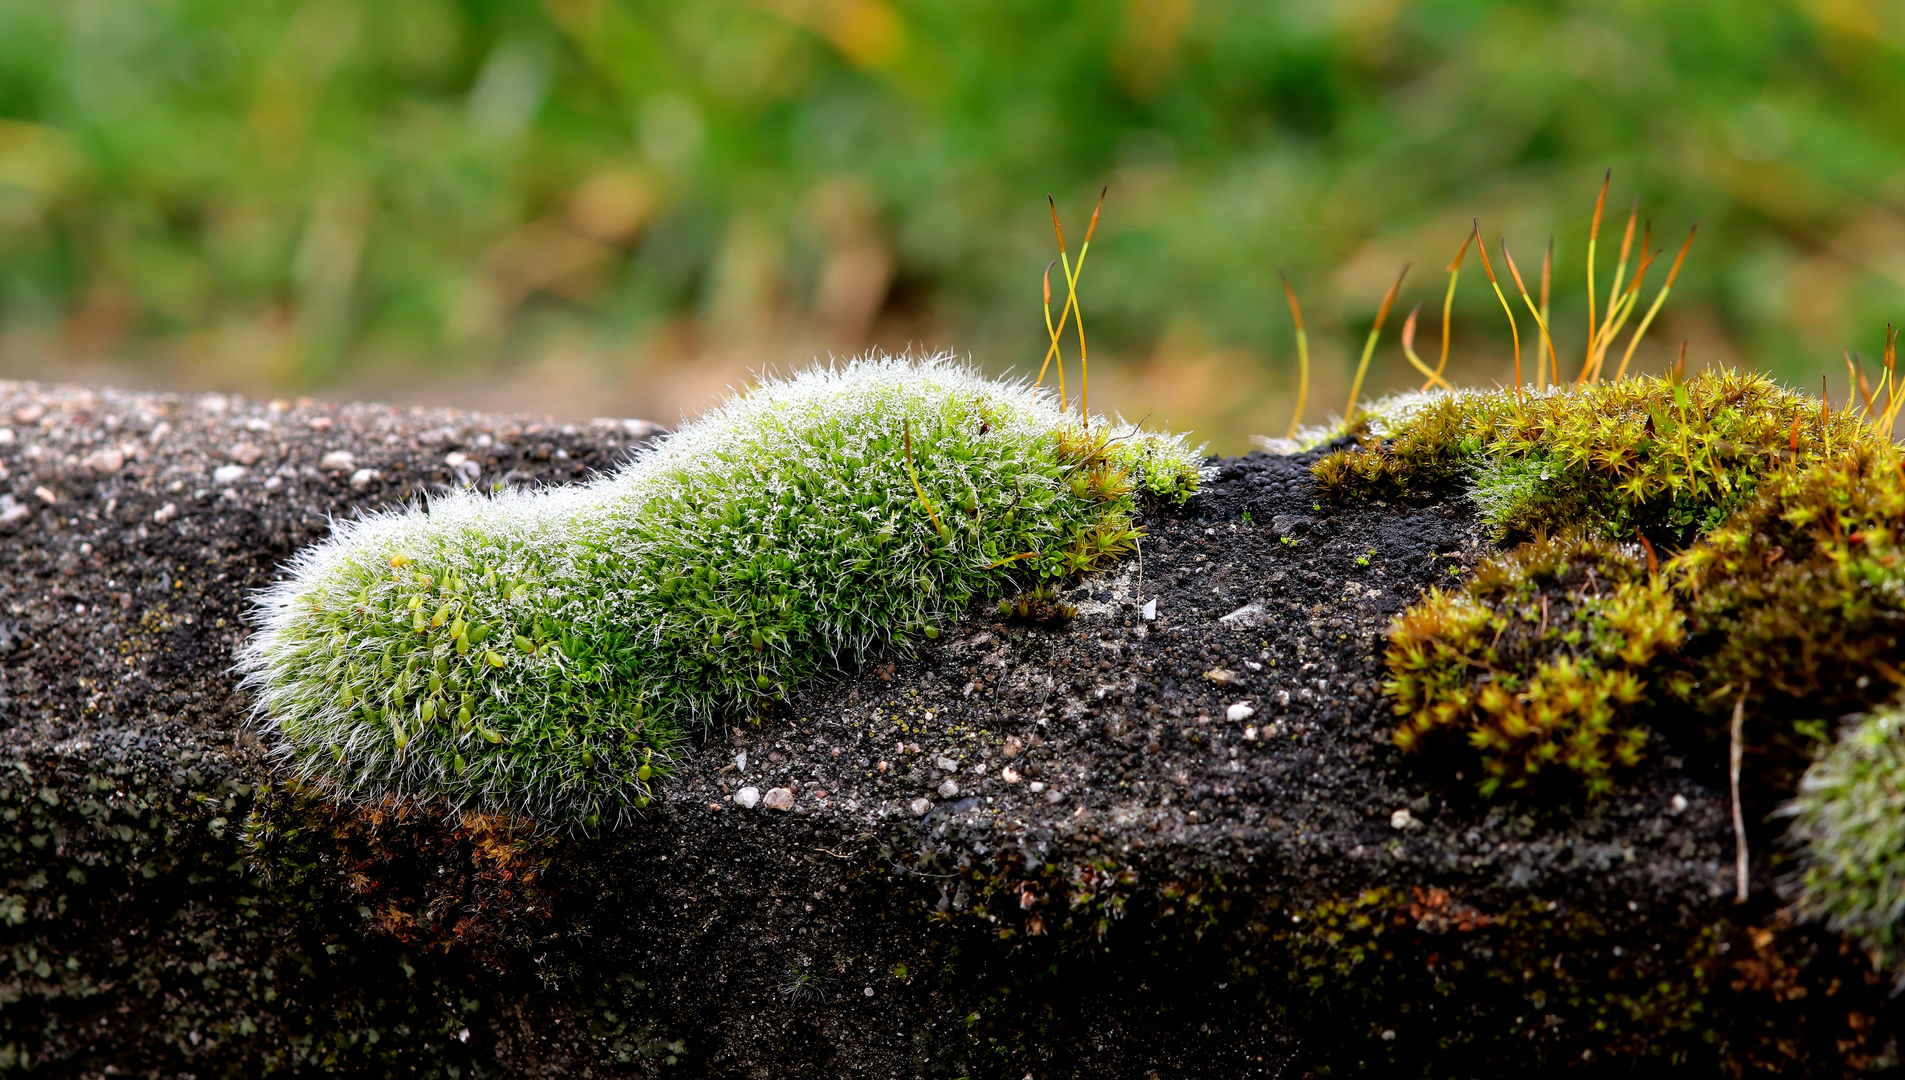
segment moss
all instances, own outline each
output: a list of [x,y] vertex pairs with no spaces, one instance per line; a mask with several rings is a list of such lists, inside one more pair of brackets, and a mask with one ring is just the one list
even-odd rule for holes
[[1802,848],[1797,907],[1808,916],[1825,920],[1832,929],[1853,934],[1887,962],[1897,964],[1905,934],[1905,709],[1893,704],[1855,722],[1807,771],[1787,812],[1793,819],[1788,837]]
[[1905,570],[1900,532],[1905,515],[1905,457],[1895,447],[1859,442],[1834,459],[1774,476],[1748,508],[1674,561],[1671,570],[1690,619],[1686,662],[1693,677],[1685,697],[1703,719],[1712,738],[1724,737],[1730,710],[1745,695],[1755,773],[1788,792],[1817,742],[1827,734],[1824,721],[1885,703],[1905,684]]
[[579,828],[625,820],[646,804],[681,731],[728,711],[761,715],[805,679],[896,642],[933,638],[974,599],[1087,571],[1130,550],[1139,498],[1185,499],[1195,487],[1199,459],[1180,439],[1076,420],[1032,388],[988,381],[945,361],[863,360],[744,392],[618,473],[590,485],[519,497],[450,496],[421,511],[354,522],[295,562],[293,576],[261,600],[258,631],[243,656],[259,705],[300,778],[352,799],[435,797],[455,808],[524,815]]
[[1582,531],[1611,540],[1632,539],[1638,530],[1657,542],[1678,547],[1717,525],[1749,500],[1762,476],[1792,464],[1809,465],[1873,437],[1871,429],[1843,413],[1823,413],[1817,400],[1779,386],[1765,375],[1718,368],[1685,381],[1640,377],[1528,398],[1519,405],[1508,391],[1440,396],[1373,425],[1362,446],[1323,458],[1313,468],[1320,488],[1333,498],[1414,496],[1433,493],[1461,479],[1503,539],[1515,539]]
[[[1038,1042],[1052,1017],[1016,1011],[1030,987],[1083,969],[1102,982],[1120,979],[1117,956],[1159,981],[1178,971],[1224,984],[1305,1036],[1308,1075],[1420,1074],[1429,1076],[1516,1073],[1538,1066],[1601,1065],[1641,1071],[1653,1064],[1734,1075],[1847,1075],[1885,1063],[1890,1026],[1889,986],[1845,939],[1758,909],[1734,915],[1702,907],[1644,915],[1644,936],[1623,895],[1569,904],[1527,895],[1493,903],[1453,885],[1378,885],[1350,893],[1279,894],[1264,884],[1131,861],[1095,859],[1053,864],[1008,857],[913,863],[913,869],[952,875],[927,882],[921,902],[932,919],[1005,944],[1013,975],[985,968],[994,988],[990,1006],[968,1017],[975,1041],[986,1045],[1000,1075],[1015,1075],[1042,1060]],[[975,946],[952,957],[946,974],[984,964]]]
[[[1437,408],[1417,409],[1383,437],[1318,463],[1315,474],[1333,497],[1421,495],[1465,469],[1470,493],[1504,539],[1536,538],[1484,566],[1459,590],[1435,590],[1397,619],[1390,632],[1388,690],[1402,719],[1394,739],[1405,751],[1448,746],[1458,734],[1483,763],[1483,790],[1558,788],[1547,778],[1572,774],[1590,794],[1604,793],[1650,742],[1650,727],[1714,760],[1742,717],[1742,802],[1754,823],[1796,788],[1789,841],[1798,847],[1797,910],[1857,936],[1876,955],[1896,964],[1905,904],[1905,837],[1895,821],[1905,774],[1898,695],[1905,686],[1905,454],[1855,411],[1838,413],[1756,375],[1719,371],[1687,381],[1627,380],[1514,404],[1503,394],[1445,398]],[[1830,721],[1884,705],[1830,744]],[[1639,549],[1608,544],[1623,537],[1639,540]]]
[[1471,460],[1481,449],[1480,437],[1472,431],[1477,411],[1487,406],[1478,395],[1443,394],[1412,399],[1407,403],[1384,403],[1372,408],[1369,422],[1362,425],[1356,448],[1329,454],[1312,467],[1319,493],[1334,500],[1422,497],[1446,490],[1465,477]]
[[[1756,726],[1751,773],[1756,788],[1790,789],[1827,717],[1871,705],[1905,682],[1895,620],[1896,522],[1905,504],[1897,454],[1859,415],[1832,412],[1760,375],[1721,369],[1686,380],[1634,378],[1516,401],[1507,392],[1444,396],[1378,416],[1363,447],[1320,460],[1313,470],[1333,497],[1420,495],[1460,480],[1503,539],[1536,542],[1487,568],[1461,591],[1437,591],[1399,618],[1391,634],[1389,688],[1402,721],[1395,738],[1406,751],[1435,742],[1436,733],[1463,732],[1484,760],[1486,790],[1529,787],[1538,775],[1572,774],[1604,792],[1616,767],[1635,763],[1647,739],[1646,714],[1665,700],[1691,702],[1703,723],[1670,722],[1705,739],[1724,737],[1732,704],[1744,692],[1756,718],[1779,718]],[[1571,558],[1597,564],[1572,587],[1556,588],[1554,569]],[[1635,551],[1577,546],[1585,540],[1640,542]],[[1656,578],[1661,552],[1671,559]]]
[[1393,738],[1405,752],[1458,744],[1480,757],[1483,793],[1524,788],[1570,774],[1594,797],[1610,790],[1617,770],[1637,764],[1650,736],[1640,714],[1661,689],[1650,669],[1660,654],[1675,648],[1683,637],[1683,620],[1663,582],[1650,579],[1640,554],[1602,541],[1534,542],[1484,564],[1461,590],[1435,590],[1400,616],[1391,629],[1386,660],[1390,675],[1386,688],[1402,721]]

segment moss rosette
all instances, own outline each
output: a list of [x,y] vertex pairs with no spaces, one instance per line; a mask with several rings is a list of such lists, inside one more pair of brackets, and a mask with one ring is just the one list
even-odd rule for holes
[[989,380],[948,359],[880,358],[815,369],[743,391],[614,474],[575,487],[520,494],[449,493],[420,508],[339,524],[328,541],[301,554],[255,608],[256,633],[241,656],[265,728],[298,777],[348,799],[437,798],[448,805],[588,827],[625,820],[645,804],[683,732],[726,715],[761,717],[803,680],[897,644],[933,636],[976,598],[1093,569],[1130,548],[1141,496],[1182,501],[1195,490],[1201,459],[1181,438],[1080,420],[1033,386]]

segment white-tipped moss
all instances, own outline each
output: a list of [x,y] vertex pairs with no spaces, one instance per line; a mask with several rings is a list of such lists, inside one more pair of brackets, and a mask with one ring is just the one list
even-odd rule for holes
[[1831,929],[1855,936],[1892,964],[1901,959],[1901,938],[1905,928],[1905,707],[1893,705],[1869,714],[1843,732],[1803,776],[1798,793],[1782,812],[1793,817],[1788,838],[1800,845],[1802,871],[1797,878],[1799,910],[1808,917],[1824,919]]
[[1200,457],[1178,437],[1081,423],[1029,386],[991,381],[943,357],[920,361],[877,357],[810,371],[740,393],[619,472],[587,485],[523,495],[449,495],[420,510],[350,522],[293,562],[291,577],[259,598],[256,634],[240,658],[266,725],[298,773],[347,797],[422,796],[576,825],[622,820],[646,802],[681,731],[725,712],[757,713],[810,676],[892,643],[937,636],[976,597],[1091,569],[1129,549],[1138,493],[1180,502],[1195,490]]

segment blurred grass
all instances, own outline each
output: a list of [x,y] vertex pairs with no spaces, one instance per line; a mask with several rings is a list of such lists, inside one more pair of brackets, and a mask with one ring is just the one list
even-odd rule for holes
[[[917,342],[967,351],[992,371],[1035,369],[1046,345],[1037,282],[1052,249],[1044,193],[1081,229],[1100,184],[1113,188],[1080,292],[1094,344],[1094,403],[1196,429],[1224,451],[1285,426],[1296,375],[1275,269],[1288,269],[1310,311],[1318,401],[1339,407],[1359,340],[1399,263],[1439,269],[1477,216],[1530,260],[1556,235],[1556,341],[1579,355],[1586,223],[1603,169],[1616,171],[1609,216],[1637,193],[1668,251],[1695,217],[1702,236],[1637,366],[1657,371],[1686,338],[1692,364],[1739,360],[1803,382],[1828,371],[1843,394],[1842,346],[1877,351],[1884,324],[1905,311],[1905,7],[1859,0],[1608,2],[1130,0],[1096,4],[930,0],[548,0],[540,5],[489,0],[0,0],[0,373],[280,394],[354,395],[672,418],[753,369],[876,344]],[[1473,265],[1457,301],[1455,378],[1489,382],[1508,371],[1506,326]],[[1372,391],[1410,384],[1391,330],[1371,374]],[[1437,274],[1417,272],[1400,303],[1440,306]]]

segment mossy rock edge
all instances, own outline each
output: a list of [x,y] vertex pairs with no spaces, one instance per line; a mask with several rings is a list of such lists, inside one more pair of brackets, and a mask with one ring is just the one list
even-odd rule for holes
[[[433,412],[179,399],[0,383],[5,488],[31,512],[5,538],[0,686],[0,934],[14,963],[0,983],[0,1067],[28,1075],[139,1074],[1095,1076],[1516,1073],[1568,1063],[1624,1072],[1669,1062],[1696,1073],[1846,1075],[1893,1065],[1899,1012],[1866,956],[1837,936],[1789,919],[1775,888],[1786,854],[1755,836],[1749,903],[1735,906],[1728,800],[1695,746],[1655,756],[1594,805],[1503,805],[1397,755],[1379,686],[1387,622],[1429,584],[1493,551],[1488,528],[1465,503],[1433,495],[1333,507],[1318,500],[1303,456],[1227,459],[1189,507],[1147,516],[1141,591],[1135,559],[1064,597],[1079,613],[1064,627],[976,612],[935,641],[798,693],[761,726],[718,727],[692,746],[638,828],[580,837],[400,804],[342,809],[269,773],[229,670],[245,598],[338,515],[461,482],[464,461],[489,478],[576,480],[625,456],[639,429]],[[787,788],[792,810],[742,809],[727,797],[740,786]],[[235,482],[212,480],[242,442],[261,451]],[[338,450],[354,454],[349,471],[321,467]]]

